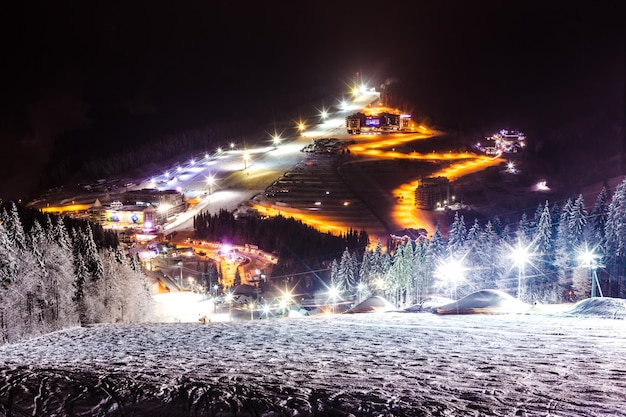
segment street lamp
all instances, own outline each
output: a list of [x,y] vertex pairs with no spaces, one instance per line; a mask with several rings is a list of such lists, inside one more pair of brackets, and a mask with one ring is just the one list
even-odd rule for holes
[[283,310],[284,314],[289,314],[291,299],[292,299],[292,295],[290,291],[286,288],[284,292],[283,290],[283,295],[279,301],[279,305],[282,310]]
[[184,262],[180,261],[176,264],[180,267],[179,282],[180,287],[183,288],[183,268],[183,263]]
[[597,260],[600,256],[591,251],[586,247],[584,252],[581,252],[579,256],[582,266],[586,266],[589,268],[591,280],[591,296],[592,298],[597,296],[597,292],[599,292],[600,296],[603,297],[602,291],[598,280],[596,271],[599,264]]
[[210,176],[206,177],[207,184],[209,187],[209,195],[213,194],[212,193],[212,187],[215,182],[215,179],[213,175],[208,175]]
[[332,311],[334,314],[335,310],[335,304],[340,295],[340,289],[333,285],[329,287],[328,293],[328,297],[331,302]]
[[273,144],[275,149],[277,148],[281,141],[281,139],[279,135],[274,135],[273,138]]
[[462,265],[459,261],[451,260],[445,263],[440,265],[437,269],[436,274],[444,283],[448,284],[452,284],[452,295],[456,300],[457,296],[457,283],[463,279],[463,273],[464,269]]
[[246,150],[243,154],[244,170],[248,169],[247,168],[247,165],[248,161],[250,158],[249,152],[247,151]]
[[358,296],[358,301],[360,304],[362,300],[361,299],[362,292],[365,288],[365,285],[363,283],[359,283],[357,286]]
[[521,300],[522,292],[522,281],[524,273],[524,268],[529,259],[529,255],[528,248],[522,246],[521,241],[518,239],[517,247],[514,248],[511,254],[511,257],[518,269],[518,281],[517,298]]
[[228,303],[229,307],[229,321],[232,321],[232,311],[233,295],[231,292],[227,292],[225,297],[225,301]]

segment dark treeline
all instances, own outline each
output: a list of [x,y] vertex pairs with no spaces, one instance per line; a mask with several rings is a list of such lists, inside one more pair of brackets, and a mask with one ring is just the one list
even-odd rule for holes
[[236,220],[231,212],[223,209],[213,216],[207,212],[195,216],[194,221],[195,236],[199,239],[204,239],[216,242],[240,244],[253,244],[267,252],[275,253],[279,257],[279,262],[273,269],[272,276],[286,276],[326,268],[335,257],[340,256],[347,247],[351,252],[362,253],[370,242],[367,232],[350,230],[340,236],[329,233],[322,233],[300,221],[282,216],[261,219],[255,218],[248,218],[244,220]]
[[[78,174],[84,180],[107,178],[134,173],[138,166],[146,169],[168,161],[174,156],[185,157],[190,154],[207,151],[212,153],[218,146],[226,146],[227,141],[238,141],[255,130],[246,124],[224,123],[165,134],[157,134],[152,130],[130,129],[121,133],[117,130],[109,129],[98,129],[94,126],[68,133],[58,139],[49,163],[40,181],[42,189],[66,184],[70,178]],[[87,145],[97,142],[98,146]]]

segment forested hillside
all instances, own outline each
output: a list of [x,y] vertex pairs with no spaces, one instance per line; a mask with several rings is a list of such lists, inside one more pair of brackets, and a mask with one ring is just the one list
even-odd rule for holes
[[115,234],[105,231],[99,226],[87,221],[46,214],[36,210],[25,209],[12,202],[2,202],[0,206],[0,344],[15,342],[64,328],[94,323],[113,322],[138,322],[148,320],[151,314],[151,293],[137,259],[127,257],[119,247]]

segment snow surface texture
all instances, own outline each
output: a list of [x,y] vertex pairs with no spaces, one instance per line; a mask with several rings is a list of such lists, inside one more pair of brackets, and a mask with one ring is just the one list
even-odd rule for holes
[[0,415],[23,416],[446,416],[626,416],[626,320],[606,317],[624,317],[625,301],[592,299],[579,303],[566,313],[555,314],[445,315],[426,313],[380,312],[262,320],[124,325],[98,325],[61,331],[25,342],[0,347]]

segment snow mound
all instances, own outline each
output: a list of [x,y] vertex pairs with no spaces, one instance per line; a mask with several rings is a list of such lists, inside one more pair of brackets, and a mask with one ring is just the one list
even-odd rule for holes
[[565,312],[565,314],[611,318],[626,319],[626,299],[622,299],[607,297],[594,297],[577,302],[571,310]]
[[380,312],[396,311],[397,309],[390,303],[382,297],[378,296],[372,296],[350,309],[345,312],[347,314],[357,313]]
[[425,299],[419,304],[408,307],[403,310],[406,312],[433,312],[435,308],[454,302],[455,300],[445,297],[441,297],[433,296]]
[[438,314],[497,314],[520,313],[527,312],[531,307],[530,305],[520,301],[508,294],[499,290],[487,289],[478,291],[451,303],[437,307],[432,311]]

